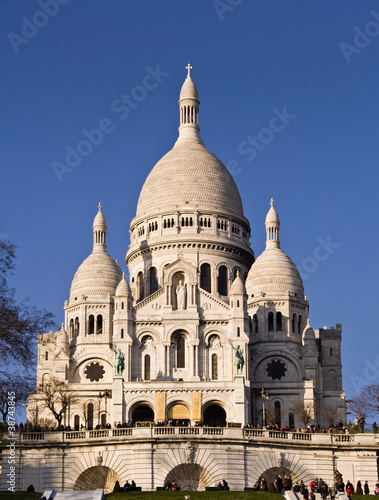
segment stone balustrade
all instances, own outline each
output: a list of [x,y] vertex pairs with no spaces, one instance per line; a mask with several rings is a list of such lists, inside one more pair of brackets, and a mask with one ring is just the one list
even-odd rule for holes
[[350,445],[379,446],[379,434],[335,434],[313,433],[286,432],[263,429],[251,429],[215,427],[134,427],[110,429],[52,432],[27,432],[18,434],[18,441],[26,442],[71,442],[101,440],[150,439],[148,438],[158,439],[185,438],[185,436],[193,436],[197,438],[212,439],[238,439],[252,441],[297,442],[297,444],[312,442],[313,445],[326,445],[334,444],[339,446]]

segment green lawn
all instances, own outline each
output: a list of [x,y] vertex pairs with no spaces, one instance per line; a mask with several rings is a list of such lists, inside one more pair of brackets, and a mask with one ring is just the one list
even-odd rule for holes
[[[107,500],[126,500],[129,498],[135,500],[183,500],[185,495],[189,495],[191,500],[217,500],[221,499],[230,500],[278,500],[283,500],[282,495],[267,493],[250,491],[246,492],[228,491],[184,492],[186,491],[160,491],[156,492],[139,492],[113,493],[109,494]],[[364,499],[367,500],[368,496]]]
[[19,492],[4,491],[0,492],[0,500],[37,500],[41,495],[41,493],[35,492],[34,493],[30,492]]

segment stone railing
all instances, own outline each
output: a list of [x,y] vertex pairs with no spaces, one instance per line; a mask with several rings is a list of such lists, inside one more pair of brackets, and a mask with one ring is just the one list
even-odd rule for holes
[[326,445],[335,444],[339,446],[357,445],[374,446],[379,446],[379,434],[337,434],[286,432],[261,429],[248,429],[225,427],[156,427],[151,427],[133,427],[110,429],[55,432],[28,432],[18,434],[18,441],[27,442],[71,442],[99,440],[104,441],[110,440],[141,439],[157,438],[162,440],[187,436],[194,436],[206,439],[218,438],[225,439],[244,439],[254,442],[266,441],[270,442],[293,441],[301,442],[305,444],[311,442],[315,445]]

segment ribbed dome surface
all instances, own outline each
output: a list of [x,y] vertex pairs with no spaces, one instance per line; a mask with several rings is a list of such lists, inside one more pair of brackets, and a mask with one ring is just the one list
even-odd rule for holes
[[258,258],[252,266],[248,274],[246,285],[247,292],[249,297],[259,294],[263,292],[268,294],[283,293],[288,291],[300,297],[304,298],[304,292],[302,280],[300,274],[292,260],[279,248],[267,248]]
[[245,286],[240,276],[238,275],[233,282],[230,288],[230,294],[238,294],[242,295],[246,294],[246,291]]
[[185,99],[195,99],[199,100],[199,97],[197,89],[195,84],[190,76],[187,76],[187,77],[182,86],[180,94],[180,100]]
[[210,210],[243,218],[243,208],[238,189],[232,177],[220,160],[199,143],[185,142],[177,145],[158,162],[148,176],[141,190],[137,208],[136,218],[154,215],[164,211],[191,208],[195,207],[203,211]]
[[114,295],[122,276],[121,270],[117,263],[110,257],[106,251],[97,251],[92,253],[89,257],[85,259],[76,272],[71,285],[70,296],[70,301],[76,297],[81,298],[82,295],[88,296],[99,295]]
[[131,293],[129,285],[125,279],[125,276],[123,272],[122,277],[122,278],[118,285],[116,289],[115,295],[118,296],[127,296],[131,295]]

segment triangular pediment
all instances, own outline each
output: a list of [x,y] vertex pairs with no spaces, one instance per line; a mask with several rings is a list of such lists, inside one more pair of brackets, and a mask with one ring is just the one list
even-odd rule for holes
[[69,355],[67,355],[62,349],[54,356],[54,360],[69,360]]
[[185,281],[192,282],[197,282],[197,269],[194,265],[183,259],[180,256],[179,258],[165,267],[163,271],[163,276],[164,284],[168,284],[172,283],[173,277],[176,273],[183,273],[185,277]]

